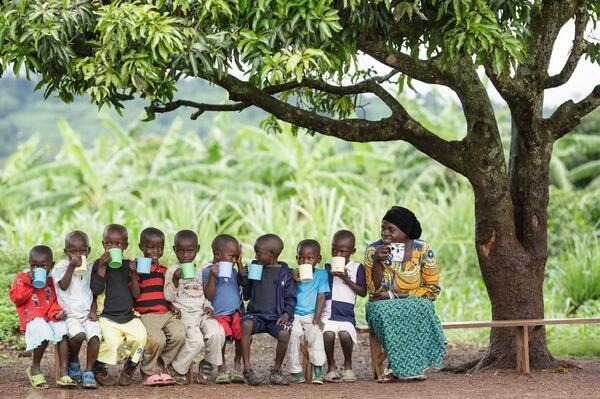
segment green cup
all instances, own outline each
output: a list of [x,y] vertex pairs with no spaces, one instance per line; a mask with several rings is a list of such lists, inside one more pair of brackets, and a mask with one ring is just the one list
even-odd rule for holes
[[109,252],[111,259],[109,263],[109,267],[114,268],[120,268],[122,265],[122,257],[123,251],[119,248],[113,248],[109,249]]
[[182,276],[183,279],[191,279],[195,278],[196,273],[196,269],[194,263],[188,262],[190,263],[183,263],[181,264]]

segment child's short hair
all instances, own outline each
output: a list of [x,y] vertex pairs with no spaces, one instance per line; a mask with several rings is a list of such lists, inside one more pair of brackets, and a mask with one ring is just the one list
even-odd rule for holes
[[347,239],[352,241],[354,247],[356,241],[355,236],[352,232],[348,230],[343,229],[338,231],[333,235],[332,242],[334,242],[339,241]]
[[160,230],[156,228],[152,227],[148,227],[143,230],[140,234],[140,243],[144,242],[151,237],[156,237],[161,238],[163,242],[165,241],[165,237],[164,233]]
[[85,232],[78,230],[74,230],[76,231],[69,232],[65,237],[65,248],[67,248],[73,241],[78,240],[82,240],[85,244],[86,247],[89,247],[89,238]]
[[194,231],[190,230],[180,230],[175,234],[174,239],[174,245],[177,246],[179,241],[182,240],[193,240],[197,246],[198,242],[198,237],[196,233]]
[[43,258],[43,257],[48,259],[51,260],[53,259],[53,255],[52,251],[48,246],[44,245],[37,245],[31,248],[29,255],[29,259],[31,260],[34,258]]
[[105,227],[103,234],[103,239],[105,239],[110,232],[117,232],[121,234],[127,241],[128,239],[128,231],[123,225],[117,224],[109,224],[109,225]]
[[321,249],[321,247],[318,241],[313,239],[305,239],[301,241],[300,241],[297,246],[297,253],[300,253],[301,250],[306,247],[313,247],[320,255]]
[[270,233],[260,236],[256,241],[254,246],[263,246],[273,251],[274,255],[277,257],[280,255],[284,248],[284,244],[281,238],[275,234]]
[[222,249],[228,244],[230,243],[235,245],[239,245],[239,243],[236,238],[230,235],[226,234],[220,234],[215,237],[212,242],[211,246],[213,254]]

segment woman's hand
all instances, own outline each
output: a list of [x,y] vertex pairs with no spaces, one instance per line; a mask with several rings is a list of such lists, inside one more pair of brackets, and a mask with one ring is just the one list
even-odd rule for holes
[[390,299],[390,296],[388,291],[381,291],[383,292],[374,293],[369,295],[369,300],[372,301],[385,300]]
[[382,262],[382,263],[390,259],[390,250],[388,246],[386,245],[379,245],[381,246],[377,246],[373,255],[373,259],[376,261]]

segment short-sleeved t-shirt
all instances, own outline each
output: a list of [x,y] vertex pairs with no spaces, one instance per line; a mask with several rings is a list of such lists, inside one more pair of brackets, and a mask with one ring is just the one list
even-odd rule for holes
[[316,309],[316,303],[317,295],[321,293],[328,294],[330,290],[327,271],[323,269],[313,269],[313,279],[305,282],[299,282],[297,286],[297,302],[295,310],[295,314],[302,316],[314,314]]
[[92,292],[90,287],[90,283],[92,268],[91,264],[87,265],[87,271],[85,275],[76,275],[74,272],[70,283],[66,290],[62,290],[59,285],[59,281],[63,278],[70,262],[66,260],[61,260],[53,268],[51,274],[55,287],[58,303],[65,311],[68,317],[81,318],[87,317],[89,313],[93,298]]
[[[328,295],[325,314],[329,315],[329,320],[348,322],[355,324],[355,311],[356,293],[338,277],[334,277],[331,273],[331,266],[327,263],[324,268],[328,271],[329,282],[332,294]],[[365,270],[363,265],[355,261],[351,260],[346,266],[351,281],[360,286],[366,286]]]
[[[230,315],[241,309],[241,300],[239,286],[237,280],[238,273],[236,269],[233,268],[231,278],[216,277],[216,290],[214,298],[210,301],[214,309],[215,316],[221,316]],[[207,284],[209,280],[210,268],[210,263],[203,268],[202,277],[203,284]]]

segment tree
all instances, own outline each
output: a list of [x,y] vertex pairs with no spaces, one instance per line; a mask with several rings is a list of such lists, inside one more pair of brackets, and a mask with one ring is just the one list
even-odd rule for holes
[[[599,63],[600,44],[585,36],[586,29],[599,21],[600,3],[596,0],[413,0],[209,0],[205,1],[173,0],[120,1],[16,0],[0,5],[0,68],[39,75],[46,95],[56,94],[67,102],[77,95],[88,95],[100,106],[108,104],[119,108],[136,94],[148,99],[148,117],[183,107],[194,108],[193,119],[208,111],[240,111],[254,105],[271,114],[265,125],[277,130],[276,118],[325,135],[358,142],[402,140],[468,179],[475,193],[476,247],[481,270],[491,300],[493,319],[541,318],[545,315],[542,290],[547,253],[547,218],[549,167],[554,142],[576,127],[581,118],[600,105],[600,86],[596,86],[581,102],[566,101],[547,117],[543,116],[544,91],[567,83],[582,56]],[[397,85],[400,89],[412,79],[453,89],[462,105],[467,128],[462,140],[448,141],[429,130],[412,117],[390,90]],[[202,92],[196,98],[176,99],[175,83],[182,78],[201,78],[228,91],[231,104],[202,104]],[[514,125],[509,160],[505,159],[491,99],[482,80],[485,73],[510,108]],[[511,331],[500,328],[491,332],[489,350],[477,366],[514,366]],[[560,73],[550,76],[548,69],[554,43],[561,28],[571,20],[575,24],[573,47]],[[376,121],[352,117],[360,96],[371,95],[389,107],[389,115]],[[555,363],[546,346],[545,330],[533,330],[530,347],[532,367],[547,367]],[[366,54],[389,68],[389,73],[379,76],[374,68],[362,66],[360,55]]]

